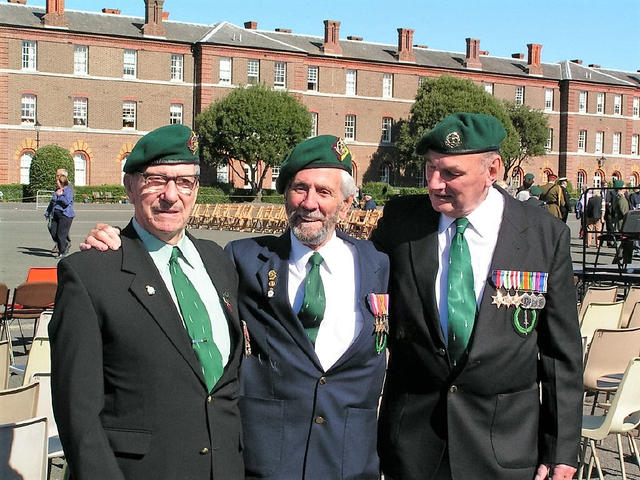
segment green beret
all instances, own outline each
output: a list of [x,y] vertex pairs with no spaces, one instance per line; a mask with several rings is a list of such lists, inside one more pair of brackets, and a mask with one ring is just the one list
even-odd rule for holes
[[534,180],[534,174],[530,173],[528,173],[524,175],[524,179],[527,180]]
[[535,186],[535,185],[531,187],[530,187],[529,191],[532,196],[539,196],[542,194],[542,190],[539,186]]
[[155,129],[138,140],[132,151],[129,155],[123,169],[126,174],[144,170],[147,166],[157,164],[168,164],[187,163],[200,164],[199,158],[198,137],[189,127],[179,124],[172,124]]
[[322,135],[310,138],[296,145],[292,151],[282,164],[280,168],[280,173],[276,182],[276,188],[279,193],[283,193],[288,183],[300,170],[314,168],[338,168],[347,171],[350,175],[352,172],[352,157],[348,148],[342,139],[332,135]]
[[616,180],[613,181],[613,186],[616,187],[624,187],[624,182],[625,181],[616,179]]
[[430,150],[445,154],[472,154],[499,150],[500,144],[506,136],[506,132],[500,121],[494,117],[484,114],[462,113],[455,113],[446,117],[431,130],[423,134],[417,145],[416,150],[420,156]]

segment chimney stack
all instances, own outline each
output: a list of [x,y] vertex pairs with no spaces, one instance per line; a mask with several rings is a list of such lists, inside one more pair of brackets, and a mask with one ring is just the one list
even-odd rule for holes
[[26,5],[27,1],[25,0],[8,0],[8,3],[19,4]]
[[399,28],[397,29],[398,35],[398,60],[404,62],[415,62],[415,55],[413,49],[413,39],[414,29]]
[[528,73],[532,75],[543,75],[543,70],[541,64],[541,52],[542,44],[527,44],[528,52],[528,59],[527,61]]
[[480,39],[466,38],[466,58],[464,64],[465,67],[471,69],[475,69],[482,70],[482,65],[479,59],[480,47],[479,49]]
[[517,59],[522,59],[524,58],[524,54],[522,53],[513,53],[511,56],[512,58]]
[[163,8],[164,0],[145,0],[145,23],[142,28],[143,34],[144,36],[165,37],[165,32],[164,27],[162,22],[163,18]]
[[248,22],[244,22],[244,28],[250,30],[257,30],[258,26],[258,23],[255,21],[246,21]]
[[341,22],[333,20],[324,20],[324,42],[322,47],[322,51],[326,54],[338,55],[342,55],[342,50],[341,46],[339,42],[339,30]]
[[46,12],[43,18],[43,22],[45,26],[58,27],[69,28],[65,16],[65,7],[64,0],[46,0]]
[[102,13],[115,15],[119,15],[121,14],[121,10],[117,9],[107,8],[102,8]]
[[579,65],[582,65],[583,62],[582,59],[574,59],[570,60],[571,63],[575,63]]

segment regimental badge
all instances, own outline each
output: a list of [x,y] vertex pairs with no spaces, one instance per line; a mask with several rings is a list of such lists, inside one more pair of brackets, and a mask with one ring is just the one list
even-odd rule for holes
[[229,296],[230,296],[228,292],[223,292],[222,297],[224,303],[227,309],[231,312],[233,312],[233,308],[229,300]]
[[343,139],[339,138],[334,143],[332,146],[332,149],[336,156],[339,161],[343,162],[350,153],[350,152]]
[[155,288],[154,287],[150,285],[146,285],[145,288],[147,292],[147,294],[151,296],[155,294],[156,292]]
[[244,341],[244,353],[246,357],[251,356],[252,351],[251,350],[251,346],[249,333],[246,321],[242,320],[241,322],[242,326]]
[[268,271],[268,287],[267,296],[271,299],[274,295],[274,289],[276,284],[277,272],[276,270],[272,269]]
[[450,149],[454,149],[458,147],[462,144],[461,136],[458,132],[454,131],[454,132],[449,133],[446,137],[444,142],[446,147]]
[[369,307],[374,315],[375,348],[378,355],[385,350],[387,343],[387,339],[389,331],[388,315],[389,309],[389,294],[380,294],[370,293],[368,296]]
[[189,139],[187,142],[187,147],[192,154],[192,155],[196,155],[198,151],[199,143],[197,134],[193,131],[192,131]]

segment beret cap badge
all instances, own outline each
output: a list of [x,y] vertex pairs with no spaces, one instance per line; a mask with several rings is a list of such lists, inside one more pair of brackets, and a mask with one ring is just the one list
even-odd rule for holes
[[187,143],[187,147],[192,154],[196,155],[199,145],[198,138],[197,134],[193,131],[191,131],[191,135]]
[[455,131],[448,134],[445,139],[445,145],[450,149],[454,149],[458,147],[462,144],[462,141],[460,135],[457,131]]
[[332,149],[336,155],[337,159],[341,162],[344,161],[347,156],[351,153],[342,138],[338,138],[333,145]]

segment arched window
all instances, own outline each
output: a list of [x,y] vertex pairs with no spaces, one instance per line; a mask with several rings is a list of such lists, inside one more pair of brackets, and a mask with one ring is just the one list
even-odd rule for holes
[[629,179],[629,186],[634,188],[638,186],[639,185],[638,178],[638,173],[636,172],[632,172]]
[[383,164],[380,166],[379,173],[379,182],[390,183],[390,168],[388,164]]
[[20,184],[29,184],[29,176],[30,168],[34,153],[33,151],[24,151],[20,158]]
[[585,187],[586,181],[586,172],[583,170],[579,170],[577,173],[577,177],[576,186],[578,191],[580,192]]
[[597,170],[594,174],[593,181],[593,187],[596,188],[601,188],[604,181],[604,175],[602,171],[601,170]]
[[511,177],[511,186],[515,188],[517,188],[521,186],[523,181],[523,172],[521,168],[516,166],[513,170]]
[[619,180],[620,180],[623,178],[620,172],[618,171],[614,171],[612,174],[612,181]]
[[87,183],[86,171],[87,165],[87,158],[85,152],[75,152],[73,156],[74,164],[74,170],[75,174],[74,185],[79,186],[85,186]]
[[553,172],[551,169],[547,168],[545,168],[542,173],[543,183],[547,183],[548,181],[548,176],[551,174],[553,174]]

